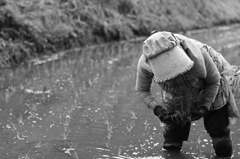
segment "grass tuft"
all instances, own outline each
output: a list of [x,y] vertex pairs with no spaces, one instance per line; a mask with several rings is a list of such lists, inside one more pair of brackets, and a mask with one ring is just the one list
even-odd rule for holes
[[182,123],[182,125],[185,125],[185,123],[191,120],[191,116],[192,112],[194,112],[198,110],[204,98],[204,92],[202,91],[197,91],[193,89],[188,90],[190,91],[185,91],[187,92],[183,95],[177,95],[172,98],[166,98],[164,101],[164,102],[167,112],[166,118],[168,118],[170,117],[175,119]]

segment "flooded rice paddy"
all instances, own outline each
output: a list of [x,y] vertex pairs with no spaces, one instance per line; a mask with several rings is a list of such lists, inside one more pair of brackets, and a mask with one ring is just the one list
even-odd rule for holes
[[[182,152],[178,153],[170,153],[162,150],[162,145],[163,141],[162,134],[163,126],[153,114],[140,100],[137,96],[134,89],[137,59],[140,57],[141,51],[141,41],[125,42],[81,49],[51,57],[54,60],[47,62],[48,58],[36,61],[30,66],[22,66],[16,69],[2,69],[0,78],[0,159],[146,159],[196,159],[215,158],[213,152],[211,141],[202,124],[202,120],[192,123],[191,133],[188,142],[184,143]],[[186,33],[186,35],[196,38],[211,45],[219,51],[221,51],[228,61],[236,65],[240,65],[240,48],[238,42],[240,40],[238,27],[231,28],[223,28],[216,30],[206,30],[204,34],[196,32]],[[240,159],[240,120],[236,124],[231,126],[234,150],[234,159]],[[153,89],[153,90],[157,96],[157,89]]]

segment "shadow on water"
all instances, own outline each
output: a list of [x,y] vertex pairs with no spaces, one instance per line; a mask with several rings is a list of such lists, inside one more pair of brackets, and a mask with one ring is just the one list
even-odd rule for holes
[[[153,114],[140,100],[137,96],[134,89],[137,60],[141,53],[141,42],[129,42],[87,48],[62,56],[57,60],[30,67],[21,67],[15,70],[11,69],[1,70],[0,97],[0,152],[1,158],[8,159],[16,158],[21,159],[129,159],[137,158],[140,159],[146,158],[150,159],[173,158],[181,159],[214,158],[210,139],[203,127],[202,121],[192,123],[192,130],[188,142],[184,143],[183,151],[179,153],[170,153],[162,150],[162,144],[163,140],[162,135],[163,126]],[[239,65],[239,46],[235,45],[234,46],[224,45],[224,47],[219,48],[228,59],[229,61]],[[240,143],[239,126],[239,121],[237,124],[232,126],[232,133],[234,148],[234,158],[239,158],[240,152],[239,147]],[[227,52],[231,52],[234,56],[227,55]]]

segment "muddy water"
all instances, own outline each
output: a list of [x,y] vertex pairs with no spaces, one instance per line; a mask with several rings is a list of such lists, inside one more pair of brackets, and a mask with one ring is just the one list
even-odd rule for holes
[[[113,44],[96,47],[91,47],[66,54],[52,57],[58,59],[50,62],[44,63],[46,61],[37,61],[38,65],[28,66],[23,66],[16,69],[2,69],[0,77],[0,159],[103,159],[162,158],[177,158],[181,159],[214,158],[210,139],[203,127],[202,120],[192,123],[191,133],[188,142],[185,142],[181,153],[170,153],[161,150],[163,141],[162,134],[163,126],[153,114],[137,97],[134,88],[135,82],[136,64],[141,52],[141,41]],[[216,30],[206,30],[204,34],[195,32],[185,34],[210,44],[215,48],[223,53],[227,60],[233,64],[240,65],[239,48],[236,37],[240,31],[235,27],[231,28],[223,28]],[[234,158],[238,159],[240,155],[240,149],[239,120],[236,124],[231,126],[234,149]],[[153,90],[157,93],[157,88]]]

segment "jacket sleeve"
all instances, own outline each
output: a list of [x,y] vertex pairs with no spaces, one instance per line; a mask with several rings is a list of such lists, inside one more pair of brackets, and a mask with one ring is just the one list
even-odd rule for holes
[[202,50],[203,55],[206,68],[207,74],[207,75],[205,79],[203,79],[205,82],[206,83],[205,88],[203,103],[202,105],[207,107],[208,109],[209,110],[211,106],[214,102],[220,86],[220,81],[221,77],[219,72],[217,68],[212,59],[207,51],[207,49],[203,47]]
[[142,55],[140,59],[139,60],[137,68],[136,84],[135,88],[138,95],[146,105],[150,108],[150,103],[155,103],[155,105],[157,105],[154,97],[151,92],[151,87],[153,76],[154,76],[149,65],[146,62],[146,60],[143,55]]

